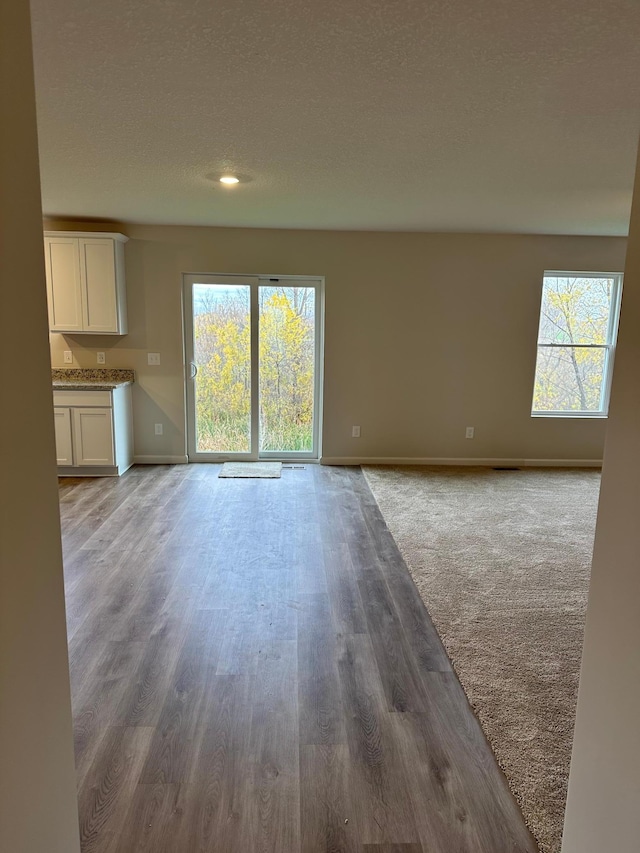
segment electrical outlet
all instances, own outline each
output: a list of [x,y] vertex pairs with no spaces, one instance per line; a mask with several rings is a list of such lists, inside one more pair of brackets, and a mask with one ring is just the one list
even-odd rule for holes
[[474,427],[468,427],[466,428],[465,437],[467,439],[473,439],[474,437]]
[[148,365],[156,366],[160,365],[160,353],[154,352],[148,352]]
[[106,362],[105,352],[98,352],[97,355],[97,363],[100,364],[105,364]]
[[160,436],[158,435],[163,435],[163,424],[161,423],[156,423],[155,426],[155,435]]
[[64,351],[63,354],[63,360],[65,364],[72,364],[73,362],[73,356],[72,351]]
[[361,426],[352,426],[352,437],[357,438],[359,438],[361,434],[360,427]]

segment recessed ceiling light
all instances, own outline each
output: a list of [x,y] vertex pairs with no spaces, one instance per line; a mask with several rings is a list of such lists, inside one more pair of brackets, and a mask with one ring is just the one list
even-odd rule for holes
[[224,176],[220,177],[219,181],[226,185],[234,185],[240,182],[237,177],[229,175]]

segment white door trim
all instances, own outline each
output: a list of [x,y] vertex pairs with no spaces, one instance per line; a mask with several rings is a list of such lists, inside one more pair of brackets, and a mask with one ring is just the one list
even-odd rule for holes
[[[323,393],[324,371],[324,315],[325,311],[324,288],[325,281],[323,276],[264,274],[183,273],[183,347],[185,367],[187,448],[187,455],[190,462],[257,461],[257,459],[319,461],[322,451]],[[196,451],[195,399],[195,375],[192,368],[194,356],[193,304],[193,287],[195,283],[208,284],[245,284],[251,286],[251,453],[206,453]],[[313,445],[311,452],[303,451],[280,452],[276,451],[259,451],[259,286],[273,284],[277,281],[285,282],[291,287],[295,281],[306,287],[315,287],[315,352]]]

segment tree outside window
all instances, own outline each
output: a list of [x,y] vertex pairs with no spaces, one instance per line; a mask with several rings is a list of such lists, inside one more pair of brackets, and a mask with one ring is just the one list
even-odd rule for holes
[[532,414],[539,416],[604,416],[607,412],[622,283],[622,273],[588,273],[546,272],[544,276]]

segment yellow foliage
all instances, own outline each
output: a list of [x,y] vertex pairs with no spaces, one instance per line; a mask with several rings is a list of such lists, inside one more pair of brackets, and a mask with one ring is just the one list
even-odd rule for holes
[[[314,331],[313,318],[295,310],[287,294],[294,289],[274,288],[274,292],[262,301],[259,331],[259,365],[261,449],[310,449],[313,417],[314,369]],[[208,434],[211,443],[221,442],[229,446],[206,448],[222,450],[247,450],[250,417],[251,349],[250,319],[246,308],[234,311],[228,308],[223,312],[212,310],[194,317],[196,356],[199,367],[197,383],[197,411],[199,432]]]

